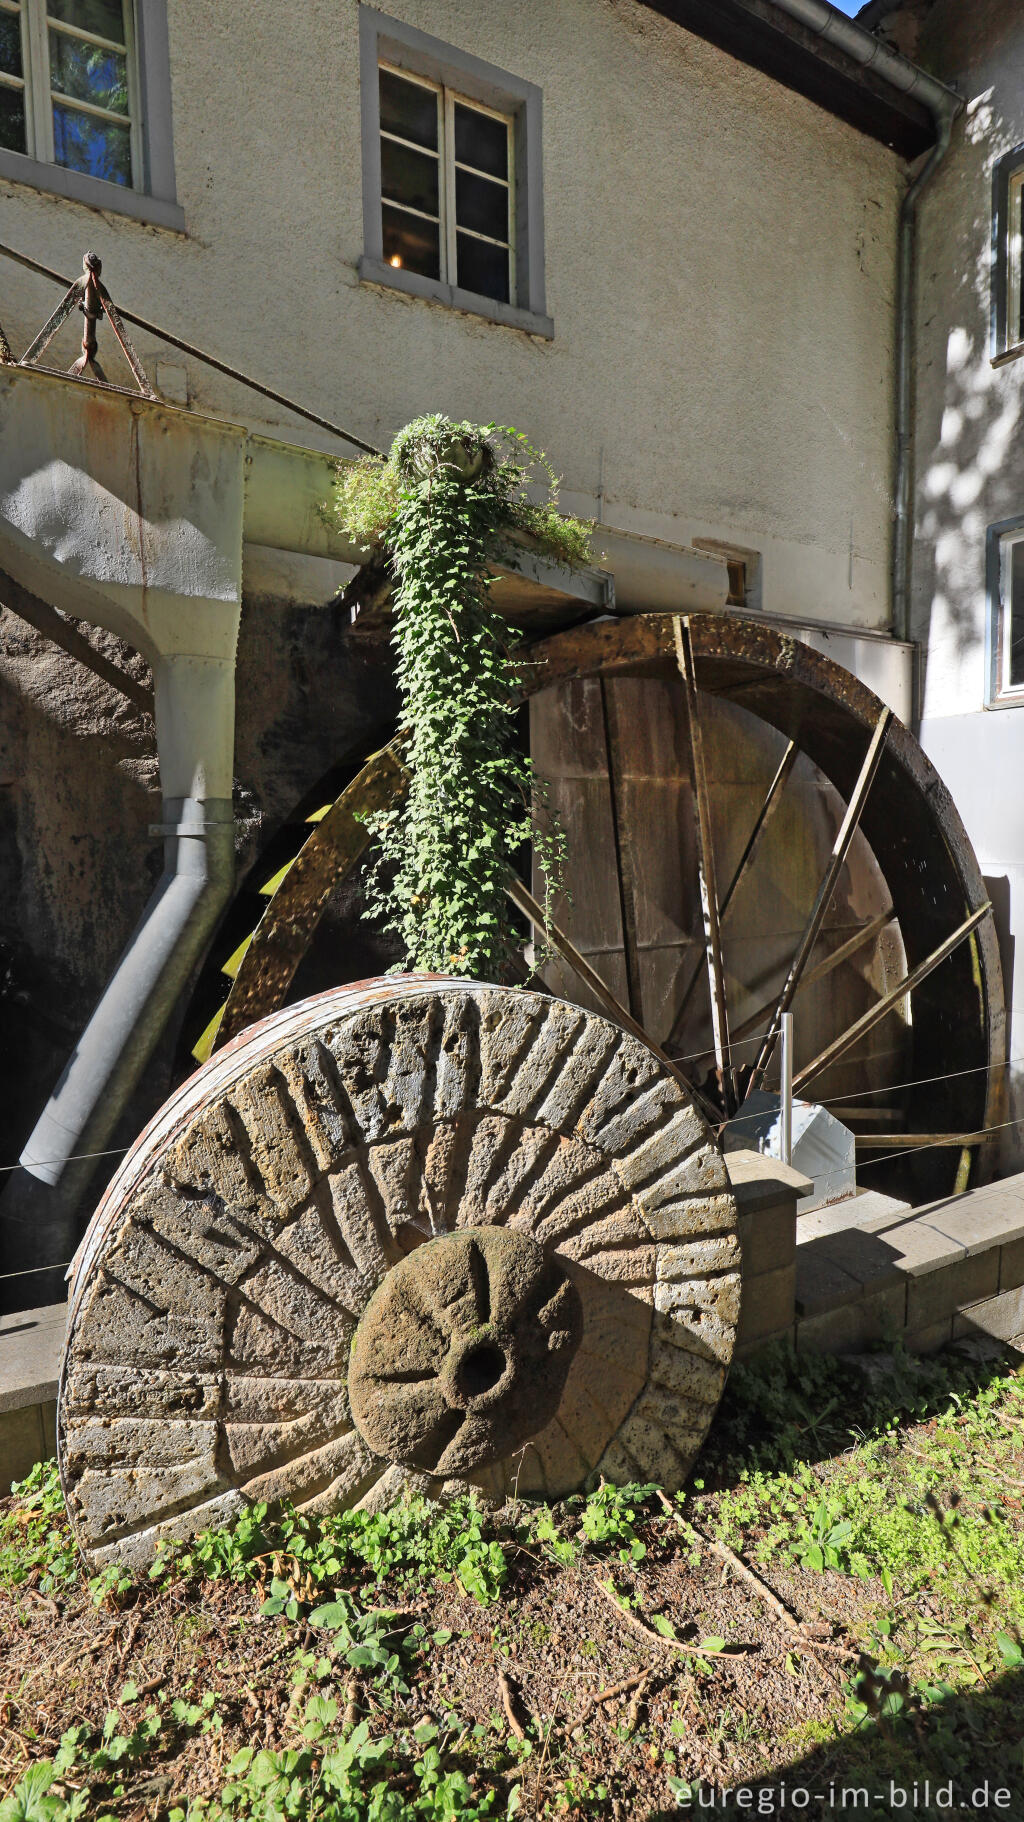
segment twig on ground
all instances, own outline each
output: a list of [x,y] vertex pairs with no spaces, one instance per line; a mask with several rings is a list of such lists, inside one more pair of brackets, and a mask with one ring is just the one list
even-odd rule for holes
[[667,1637],[649,1627],[634,1614],[622,1605],[611,1584],[595,1579],[595,1585],[612,1607],[619,1618],[631,1628],[650,1642],[664,1649],[687,1655],[697,1655],[713,1660],[733,1661],[757,1651],[757,1646],[744,1643],[726,1648],[706,1647],[696,1643]]
[[360,1680],[356,1677],[351,1679],[346,1686],[346,1705],[343,1726],[349,1730],[355,1727],[358,1719],[361,1688]]
[[526,1730],[516,1712],[515,1705],[516,1698],[506,1672],[499,1666],[497,1670],[497,1679],[503,1707],[509,1726],[517,1739],[523,1741],[526,1737]]
[[805,1623],[799,1620],[761,1577],[756,1574],[744,1560],[725,1543],[708,1536],[680,1518],[665,1495],[659,1491],[658,1497],[681,1531],[689,1530],[698,1541],[715,1554],[741,1579],[753,1588],[794,1636],[794,1642],[812,1651],[819,1651],[856,1661],[860,1656],[859,1652],[838,1642],[815,1639],[807,1630]]
[[569,1726],[566,1731],[570,1737],[580,1731],[598,1707],[627,1693],[649,1679],[650,1672],[646,1670],[632,1675],[590,1697],[576,1721]]

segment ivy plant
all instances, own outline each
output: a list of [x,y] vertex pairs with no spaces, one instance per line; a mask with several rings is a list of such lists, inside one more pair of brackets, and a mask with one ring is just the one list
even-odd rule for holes
[[[569,566],[587,561],[590,527],[557,511],[557,479],[546,459],[517,430],[474,425],[435,415],[416,420],[398,434],[386,458],[368,457],[341,472],[334,506],[349,535],[383,553],[395,581],[393,636],[402,713],[403,757],[410,770],[410,786],[402,804],[367,818],[378,845],[370,871],[367,912],[402,940],[406,966],[476,978],[507,980],[519,939],[506,892],[519,853],[531,839],[549,895],[556,881],[563,840],[515,737],[516,634],[490,602],[491,571],[517,540]],[[546,498],[539,504],[526,496],[541,477]]]

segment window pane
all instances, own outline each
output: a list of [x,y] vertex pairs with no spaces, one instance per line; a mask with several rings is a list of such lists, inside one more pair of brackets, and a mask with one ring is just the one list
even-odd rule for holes
[[392,141],[381,138],[382,196],[389,200],[402,203],[435,216],[439,214],[439,160],[426,153],[415,152]]
[[504,302],[509,302],[509,255],[507,250],[459,233],[457,237],[457,251],[458,285],[463,289]]
[[468,228],[502,241],[508,241],[508,191],[504,186],[460,169],[455,172],[456,186],[456,223],[459,228]]
[[505,123],[471,109],[460,103],[454,105],[455,147],[456,160],[496,177],[506,178],[508,174],[508,130]]
[[122,0],[48,0],[47,10],[50,17],[121,44],[125,43],[124,14]]
[[438,149],[438,96],[436,91],[406,80],[384,69],[380,69],[380,125],[383,130],[395,133],[422,146]]
[[21,32],[19,15],[0,11],[0,71],[17,76],[22,76]]
[[55,161],[64,167],[123,185],[131,185],[130,135],[127,127],[78,112],[60,105],[54,105],[54,130]]
[[0,85],[0,148],[24,153],[26,149],[24,91]]
[[439,226],[384,204],[382,208],[383,256],[386,263],[435,279],[440,277]]
[[115,112],[128,115],[127,69],[125,56],[50,30],[50,75],[52,88],[71,98],[86,101]]
[[1011,543],[1007,568],[1009,588],[1009,627],[1010,649],[1009,684],[1014,687],[1024,684],[1024,540]]

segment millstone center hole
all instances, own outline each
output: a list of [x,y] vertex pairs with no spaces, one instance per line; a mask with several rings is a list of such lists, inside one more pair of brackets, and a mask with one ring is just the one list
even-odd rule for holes
[[485,1341],[468,1352],[462,1359],[459,1369],[459,1384],[463,1395],[468,1398],[479,1397],[494,1387],[505,1373],[507,1362],[503,1350],[495,1342]]

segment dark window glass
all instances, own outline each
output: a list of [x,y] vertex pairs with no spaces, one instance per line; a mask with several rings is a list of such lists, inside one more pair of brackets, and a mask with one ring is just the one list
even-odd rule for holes
[[382,195],[387,200],[402,203],[435,216],[439,214],[439,160],[426,153],[417,152],[382,137],[381,147]]
[[383,256],[386,263],[435,279],[440,277],[439,229],[437,225],[384,204],[382,208]]
[[21,32],[19,16],[0,11],[0,71],[17,76],[22,76]]
[[456,102],[454,108],[455,156],[457,162],[470,165],[476,169],[499,178],[508,178],[508,130],[506,124]]
[[51,17],[122,45],[125,41],[124,17],[122,0],[48,0],[47,11]]
[[507,249],[495,246],[462,233],[457,233],[457,252],[458,284],[462,289],[503,302],[509,302],[509,254]]
[[502,241],[508,241],[508,191],[504,186],[457,168],[455,175],[456,201],[456,223],[459,228],[470,229]]
[[0,86],[0,145],[3,149],[24,153],[26,149],[24,90]]
[[50,30],[50,76],[52,89],[70,98],[85,101],[121,114],[128,114],[128,97],[126,59],[119,53],[101,48],[61,32]]
[[396,134],[416,144],[437,150],[438,145],[438,97],[435,91],[404,79],[385,69],[380,69],[380,124],[383,131]]
[[1024,684],[1024,539],[1010,545],[1008,566],[1010,660],[1009,683],[1014,687]]
[[53,108],[55,161],[64,167],[122,185],[131,185],[131,162],[129,128],[56,104]]

